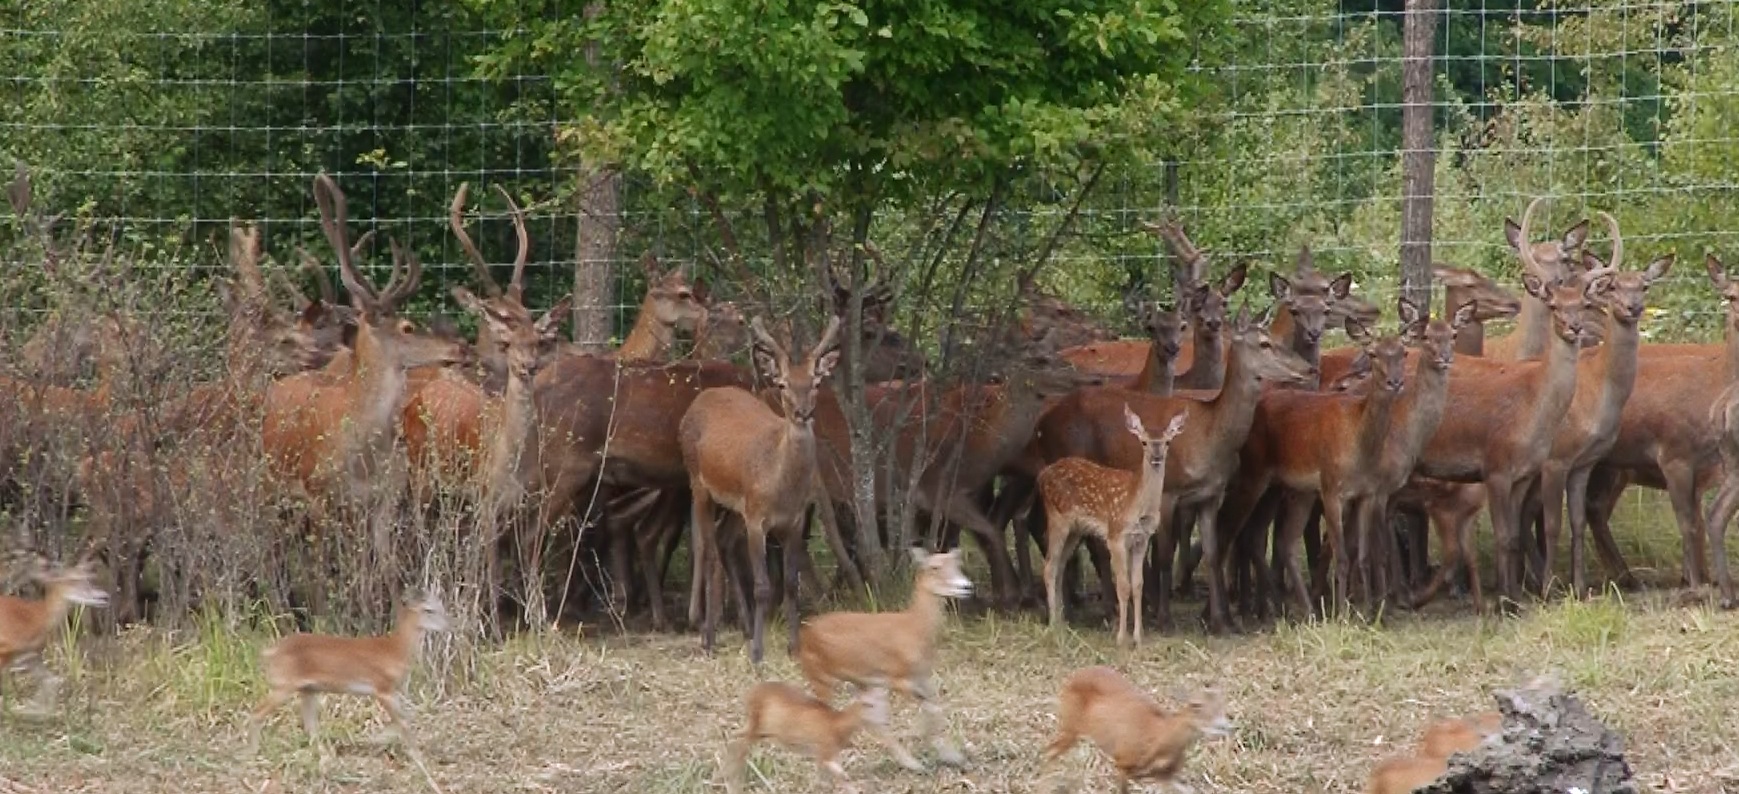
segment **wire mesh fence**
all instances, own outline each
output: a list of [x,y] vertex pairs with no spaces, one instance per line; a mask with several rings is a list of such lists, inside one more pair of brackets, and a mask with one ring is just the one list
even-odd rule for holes
[[[442,8],[375,3],[21,3],[0,14],[1,154],[30,165],[43,211],[102,219],[142,266],[219,272],[223,247],[209,242],[233,217],[261,223],[269,256],[288,261],[294,245],[319,245],[308,181],[322,168],[337,175],[351,197],[354,219],[419,249],[432,273],[421,294],[428,308],[445,306],[447,285],[465,281],[469,269],[447,226],[447,202],[461,182],[508,187],[532,217],[532,279],[550,294],[570,285],[584,219],[579,189],[589,172],[563,140],[586,115],[554,74],[525,73],[501,55],[536,32],[500,22],[576,12],[574,3],[520,1],[509,16],[481,3]],[[1158,244],[1138,224],[1170,205],[1221,264],[1242,259],[1280,268],[1307,242],[1323,267],[1357,271],[1362,291],[1384,303],[1394,294],[1400,206],[1400,2],[1277,1],[1236,4],[1221,57],[1193,62],[1191,71],[1214,86],[1213,98],[1155,149],[1172,154],[1149,162],[1112,164],[1072,208],[1087,180],[1022,175],[992,224],[992,255],[1006,269],[1054,248],[1039,280],[1127,331],[1122,296],[1165,281]],[[1676,250],[1687,261],[1729,249],[1739,71],[1731,2],[1473,2],[1457,0],[1438,9],[1432,63],[1437,163],[1434,257],[1515,280],[1501,226],[1534,194],[1554,195],[1553,229],[1601,208],[1618,214],[1635,257]],[[711,275],[730,293],[743,271],[722,268],[715,220],[692,192],[624,173],[615,214],[600,220],[612,262],[627,266],[648,249]],[[1714,307],[1686,267],[1657,301],[1703,333],[1713,328]],[[510,250],[513,233],[493,193],[472,190],[485,251]],[[641,286],[631,267],[612,288],[616,331],[625,327]],[[878,218],[877,238],[907,239],[924,219],[911,212]],[[746,234],[743,255],[752,274],[768,275],[772,254]],[[726,207],[740,231],[756,224],[759,207]],[[1079,218],[1058,246],[1045,241],[1071,211]],[[938,311],[949,303],[913,295],[910,305]]]

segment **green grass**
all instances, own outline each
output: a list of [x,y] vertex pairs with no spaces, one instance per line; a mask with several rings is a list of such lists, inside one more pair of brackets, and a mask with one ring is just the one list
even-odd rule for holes
[[[1516,684],[1539,672],[1553,670],[1626,738],[1630,760],[1645,790],[1718,791],[1739,787],[1739,726],[1728,709],[1739,693],[1739,617],[1657,589],[1533,605],[1519,618],[1474,617],[1463,601],[1435,605],[1426,613],[1387,612],[1380,628],[1356,620],[1276,626],[1233,637],[1206,637],[1192,626],[1199,603],[1175,605],[1184,630],[1129,651],[1117,649],[1096,610],[1088,609],[1066,631],[1050,632],[1037,614],[954,617],[946,630],[938,673],[950,731],[971,760],[966,770],[909,774],[867,739],[845,757],[845,768],[866,792],[1037,792],[1038,754],[1053,730],[1056,687],[1069,670],[1112,663],[1167,703],[1182,689],[1210,683],[1224,688],[1237,729],[1231,738],[1200,747],[1188,761],[1184,778],[1202,792],[1356,792],[1373,763],[1414,739],[1427,720],[1491,707],[1491,689]],[[434,777],[446,792],[722,792],[716,765],[725,742],[742,724],[741,695],[758,678],[798,681],[777,620],[768,625],[769,660],[759,674],[748,662],[740,630],[724,630],[716,658],[703,657],[694,634],[620,633],[612,625],[475,646],[438,638],[410,682],[411,719]],[[7,716],[0,723],[0,791],[10,779],[44,792],[427,791],[422,775],[404,754],[380,738],[385,726],[371,703],[357,698],[325,698],[321,733],[327,759],[305,740],[292,705],[269,720],[258,757],[241,756],[246,713],[262,693],[256,654],[272,637],[243,628],[254,623],[209,614],[199,630],[176,635],[149,629],[55,646],[48,663],[68,680],[52,717]],[[1668,513],[1653,495],[1626,501],[1624,543],[1635,566],[1677,579],[1677,538]],[[751,755],[748,791],[829,791],[814,766],[791,752],[764,746]],[[1063,777],[1090,790],[1106,790],[1112,778],[1097,753],[1084,744],[1066,759]],[[916,708],[896,697],[893,729],[910,738],[917,727]]]

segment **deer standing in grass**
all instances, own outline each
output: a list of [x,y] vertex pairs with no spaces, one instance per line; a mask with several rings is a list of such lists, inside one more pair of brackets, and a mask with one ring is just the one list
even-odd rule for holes
[[270,693],[250,715],[248,753],[256,752],[264,718],[294,697],[300,696],[302,724],[311,741],[317,742],[319,702],[321,694],[346,694],[372,697],[386,713],[404,745],[415,755],[417,750],[406,719],[400,691],[417,656],[425,633],[446,631],[450,623],[439,595],[431,594],[420,600],[407,601],[398,608],[393,632],[385,636],[345,637],[307,633],[292,634],[275,642],[262,653],[263,674]]
[[785,601],[791,651],[797,643],[797,580],[803,552],[803,529],[819,485],[816,477],[814,420],[817,390],[839,360],[838,337],[841,321],[835,315],[808,356],[794,365],[786,351],[768,334],[757,316],[751,323],[755,363],[779,397],[783,415],[776,413],[751,391],[735,387],[711,388],[698,394],[680,419],[679,434],[693,501],[693,553],[703,561],[701,571],[707,585],[701,644],[710,653],[722,604],[724,571],[713,507],[716,503],[742,516],[753,578],[754,608],[750,654],[756,665],[762,661],[764,621],[772,591],[767,572],[766,545],[769,534],[775,535],[784,550]]
[[1047,514],[1048,550],[1044,574],[1052,628],[1062,624],[1061,574],[1063,564],[1072,557],[1072,546],[1083,533],[1102,539],[1108,546],[1117,600],[1117,642],[1122,645],[1130,638],[1126,627],[1132,622],[1134,644],[1142,641],[1142,598],[1144,563],[1150,541],[1160,522],[1166,462],[1170,444],[1182,431],[1188,410],[1173,417],[1159,437],[1150,436],[1139,417],[1125,405],[1124,412],[1126,426],[1142,445],[1142,464],[1138,472],[1109,468],[1080,457],[1067,457],[1044,468],[1036,481]]
[[[815,696],[830,704],[836,686],[848,682],[860,689],[890,688],[919,702],[921,734],[932,742],[941,763],[957,767],[964,765],[964,757],[940,732],[942,715],[933,678],[938,637],[944,621],[943,601],[969,595],[973,584],[960,572],[959,549],[933,555],[915,547],[911,551],[916,571],[911,602],[905,611],[885,613],[835,612],[811,618],[800,628],[797,663]],[[900,764],[911,771],[923,771],[923,766],[899,741],[879,726],[871,726],[872,734],[893,753]]]
[[866,725],[885,726],[887,718],[887,690],[878,688],[864,690],[846,706],[838,710],[793,686],[779,682],[762,682],[751,688],[744,699],[749,720],[740,736],[728,746],[724,764],[727,790],[734,794],[740,789],[749,751],[755,743],[767,739],[810,756],[838,786],[849,793],[859,790],[849,780],[837,758],[856,732]]
[[1117,771],[1118,794],[1127,794],[1133,781],[1155,781],[1183,794],[1192,790],[1178,779],[1188,750],[1200,739],[1226,736],[1234,727],[1225,716],[1223,696],[1215,690],[1205,690],[1192,697],[1182,712],[1168,713],[1150,695],[1134,686],[1126,677],[1106,665],[1077,670],[1065,679],[1059,695],[1057,735],[1044,751],[1040,779],[1084,737],[1106,754]]
[[[397,449],[400,413],[407,387],[407,369],[424,365],[457,363],[469,355],[467,348],[452,341],[418,335],[413,324],[395,315],[397,305],[415,292],[422,269],[415,255],[393,244],[395,272],[386,287],[376,292],[356,270],[347,239],[348,216],[344,195],[329,175],[320,173],[313,185],[324,233],[338,258],[342,280],[359,312],[353,352],[341,366],[336,358],[325,371],[303,373],[273,382],[267,391],[261,441],[274,471],[306,494],[316,519],[333,507],[361,510],[368,517],[376,565],[391,570],[391,520],[384,514],[403,492],[401,457]],[[399,280],[398,265],[405,264],[404,280]]]
[[42,599],[29,599],[12,596],[0,596],[0,671],[17,668],[31,673],[38,683],[37,701],[38,707],[46,708],[55,698],[60,680],[47,669],[42,657],[51,633],[60,627],[73,606],[105,607],[108,603],[108,594],[94,584],[95,573],[89,561],[83,561],[68,569],[48,571],[39,559],[34,562],[33,577],[45,588]]

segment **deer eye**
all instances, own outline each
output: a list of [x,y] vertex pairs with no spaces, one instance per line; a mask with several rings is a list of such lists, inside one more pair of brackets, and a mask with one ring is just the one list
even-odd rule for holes
[[402,333],[408,334],[414,332],[414,326],[409,320],[401,320],[398,325],[398,330]]
[[692,298],[691,290],[683,289],[677,291],[676,295],[679,300],[687,301]]

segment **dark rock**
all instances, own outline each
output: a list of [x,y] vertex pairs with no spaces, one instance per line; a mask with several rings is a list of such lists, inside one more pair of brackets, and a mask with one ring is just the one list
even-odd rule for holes
[[1623,739],[1590,714],[1581,701],[1554,684],[1537,682],[1522,688],[1494,693],[1503,722],[1503,733],[1471,752],[1452,755],[1447,773],[1436,782],[1417,791],[1426,794],[1635,794],[1637,789],[1623,751]]

